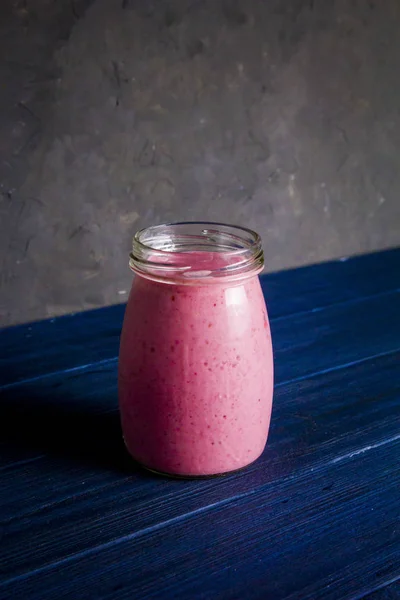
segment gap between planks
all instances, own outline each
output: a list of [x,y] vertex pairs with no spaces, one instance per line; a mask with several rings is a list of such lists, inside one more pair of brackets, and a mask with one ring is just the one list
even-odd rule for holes
[[[312,379],[321,375],[349,368],[370,361],[386,357],[396,353],[400,351],[400,346],[396,349],[366,357],[330,368],[322,369],[306,375],[292,378],[275,384],[273,389],[301,381]],[[40,454],[38,456],[24,460],[10,463],[0,468],[0,472],[11,469],[16,466],[22,465],[34,462],[41,459],[46,454]],[[66,370],[49,374],[48,375],[37,378],[38,380],[47,377],[53,376],[64,373],[69,373],[79,371],[92,366],[91,364],[80,367],[76,367]],[[29,379],[21,382],[10,384],[0,389],[0,390],[18,386],[28,382],[33,381]],[[117,358],[103,360],[101,364],[106,364],[116,362]],[[93,365],[97,365],[101,363],[93,363]],[[113,411],[105,411],[108,412],[115,412]]]
[[[81,371],[92,367],[114,363],[118,361],[118,356],[113,357],[65,369],[54,371],[37,376],[20,380],[0,386],[0,391],[14,388],[27,383],[31,383],[54,376],[60,375],[64,373],[68,374]],[[283,316],[269,319],[271,323],[280,321],[297,316],[321,312],[333,308],[360,303],[373,299],[390,295],[397,294],[400,292],[400,288],[376,294],[372,294],[359,299],[348,300],[329,305],[322,307],[317,307],[304,311],[300,311]],[[299,378],[288,380],[275,385],[284,385],[290,382],[300,381],[305,378],[303,376]],[[310,374],[310,375],[327,373],[331,371],[327,369]],[[357,360],[353,363],[344,364],[343,367],[350,366],[353,364],[357,364]],[[367,358],[374,358],[384,356],[384,354],[373,356]],[[335,370],[342,367],[342,365],[330,369]]]
[[[13,584],[30,578],[35,575],[43,573],[55,568],[95,554],[99,552],[126,542],[140,538],[175,524],[186,521],[194,516],[206,513],[234,502],[258,494],[265,488],[269,487],[272,483],[267,483],[257,488],[238,494],[229,497],[177,516],[147,527],[133,533],[125,535],[101,544],[96,545],[86,549],[27,572],[3,581],[0,585],[0,589]],[[395,443],[400,440],[400,434],[371,446],[366,446],[363,450],[344,454],[343,456],[332,459],[318,466],[303,469],[301,472],[283,479],[284,482],[307,477],[312,473],[325,470],[329,467],[345,460],[350,460],[362,453],[369,452],[388,444]],[[364,596],[356,596],[354,600],[361,598]]]
[[[363,592],[352,597],[350,600],[368,600],[368,598],[372,598],[373,595],[382,590],[400,581],[400,575],[397,575],[389,580],[377,586],[365,593]],[[384,600],[383,596],[381,600]]]

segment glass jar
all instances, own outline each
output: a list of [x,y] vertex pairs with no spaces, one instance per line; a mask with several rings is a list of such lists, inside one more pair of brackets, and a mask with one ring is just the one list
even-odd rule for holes
[[138,231],[134,238],[129,264],[135,275],[126,310],[121,338],[119,364],[119,402],[124,439],[128,450],[135,460],[150,470],[170,475],[191,477],[221,474],[243,468],[258,458],[264,449],[269,429],[273,391],[273,359],[269,322],[258,275],[263,270],[263,255],[260,238],[255,232],[241,227],[206,222],[166,224]]

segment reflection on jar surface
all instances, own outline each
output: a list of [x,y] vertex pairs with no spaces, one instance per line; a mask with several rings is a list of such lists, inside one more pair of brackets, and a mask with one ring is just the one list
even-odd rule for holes
[[129,452],[141,464],[155,471],[180,476],[202,476],[220,474],[242,468],[257,459],[265,447],[271,415],[273,387],[273,363],[271,337],[266,308],[258,277],[264,263],[259,237],[249,230],[226,225],[205,223],[187,223],[160,226],[141,231],[135,236],[130,266],[136,272],[126,311],[121,339],[119,370],[119,401],[124,439]]

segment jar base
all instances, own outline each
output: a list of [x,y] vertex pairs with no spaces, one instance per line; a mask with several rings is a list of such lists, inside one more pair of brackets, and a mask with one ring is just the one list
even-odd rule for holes
[[211,474],[192,475],[190,474],[177,474],[163,471],[152,468],[134,458],[130,452],[124,440],[124,443],[127,451],[133,462],[135,462],[137,466],[144,470],[160,477],[166,477],[171,479],[196,480],[219,478],[234,474],[239,473],[245,470],[253,464],[259,459],[261,455],[249,463],[239,468],[219,473]]
[[213,474],[195,475],[175,474],[156,470],[136,461],[139,466],[143,469],[155,475],[162,477],[166,477],[171,479],[186,480],[204,480],[217,478],[221,478],[244,471],[258,460],[258,458],[246,465],[237,469],[232,470],[220,473]]

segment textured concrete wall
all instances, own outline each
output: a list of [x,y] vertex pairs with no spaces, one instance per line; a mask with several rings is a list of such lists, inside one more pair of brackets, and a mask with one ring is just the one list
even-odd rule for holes
[[263,235],[268,271],[399,244],[400,240],[400,5],[398,1],[304,0],[191,0],[100,0],[71,3],[59,3],[57,12],[44,0],[17,4],[0,26],[10,33],[3,40],[2,53],[24,35],[22,64],[35,54],[32,67],[6,67],[8,81],[16,80],[3,97],[10,116],[0,122],[2,162],[2,252],[1,307],[4,322],[15,322],[125,301],[131,278],[126,264],[132,235],[138,227],[170,220],[219,220],[252,226]]

